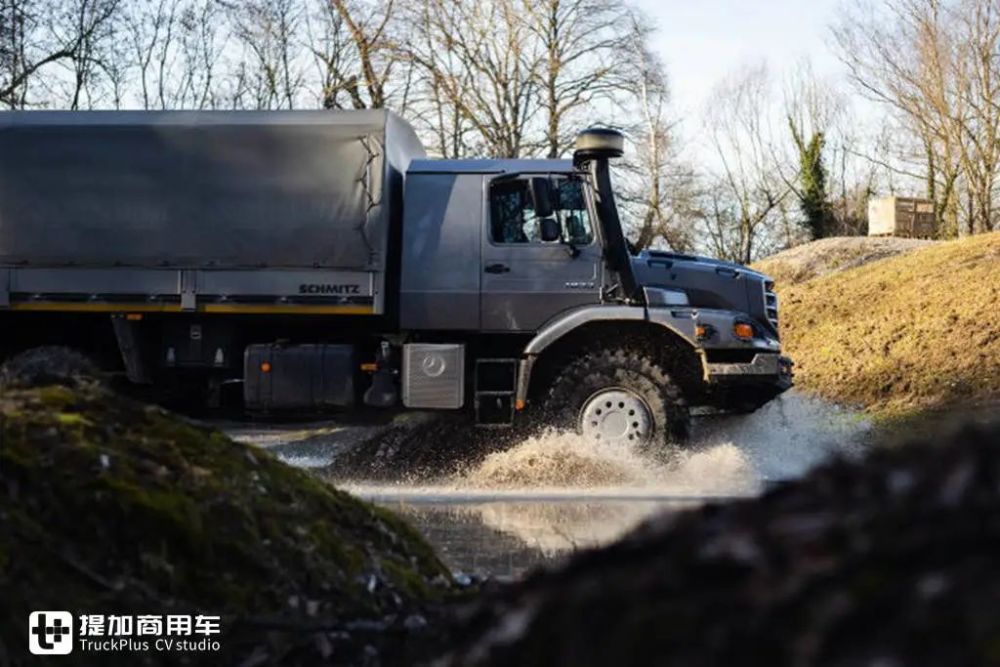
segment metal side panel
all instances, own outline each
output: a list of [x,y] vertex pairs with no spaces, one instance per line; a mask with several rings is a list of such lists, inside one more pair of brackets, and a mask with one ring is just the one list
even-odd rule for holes
[[406,184],[406,205],[404,213],[400,307],[400,326],[405,330],[478,330],[481,269],[480,253],[483,177],[479,174],[418,174],[408,176]]
[[236,270],[153,269],[127,267],[113,268],[88,268],[58,267],[44,268],[0,267],[0,271],[9,284],[0,284],[0,291],[9,296],[9,306],[14,309],[41,310],[83,309],[116,311],[133,309],[182,310],[229,313],[293,312],[332,314],[381,314],[383,310],[384,273],[372,271],[256,269]]
[[161,270],[130,268],[117,268],[95,269],[53,267],[49,268],[11,268],[10,293],[34,295],[91,294],[119,295],[124,294],[163,295],[178,295],[180,288],[180,270]]
[[233,296],[246,295],[260,295],[286,297],[372,297],[375,274],[370,272],[346,271],[297,270],[277,271],[272,270],[244,271],[198,271],[198,290],[200,294]]

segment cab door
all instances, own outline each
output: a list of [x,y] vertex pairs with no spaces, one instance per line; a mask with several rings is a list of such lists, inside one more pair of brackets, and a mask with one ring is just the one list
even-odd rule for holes
[[[603,277],[601,248],[585,182],[575,175],[563,174],[503,175],[487,183],[487,207],[481,254],[482,270],[480,305],[480,327],[486,331],[533,332],[557,313],[576,307],[600,302]],[[534,211],[530,185],[532,177],[545,176],[550,179],[551,217],[560,229],[560,240],[544,241],[542,233],[543,221]]]

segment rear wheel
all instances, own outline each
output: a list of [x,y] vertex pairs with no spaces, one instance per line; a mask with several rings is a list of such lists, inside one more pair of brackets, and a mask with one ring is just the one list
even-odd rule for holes
[[690,428],[689,410],[680,390],[666,369],[649,355],[637,351],[618,349],[588,352],[567,365],[551,385],[547,398],[547,414],[557,427],[575,430],[587,438],[598,442],[625,445],[663,445],[680,443],[687,439]]

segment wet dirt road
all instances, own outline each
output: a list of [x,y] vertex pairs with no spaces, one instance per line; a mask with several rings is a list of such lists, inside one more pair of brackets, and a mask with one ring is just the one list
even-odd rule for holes
[[[605,449],[571,434],[551,433],[483,449],[474,432],[439,427],[435,416],[405,415],[390,424],[375,426],[329,421],[304,424],[216,423],[233,438],[265,447],[287,462],[310,470],[354,494],[385,506],[405,516],[434,544],[442,558],[457,572],[502,578],[515,577],[533,567],[554,561],[575,550],[615,540],[655,513],[680,511],[712,501],[752,496],[772,484],[798,476],[832,454],[852,455],[861,450],[871,424],[857,414],[792,392],[751,416],[702,419],[695,423],[695,439],[683,450],[666,457],[617,449]],[[425,451],[449,451],[446,458],[426,460]]]

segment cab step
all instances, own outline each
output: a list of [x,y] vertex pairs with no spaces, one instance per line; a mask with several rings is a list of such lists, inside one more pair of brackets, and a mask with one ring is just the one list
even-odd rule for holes
[[485,358],[476,360],[474,396],[477,426],[502,427],[512,425],[514,420],[518,360],[503,358]]

